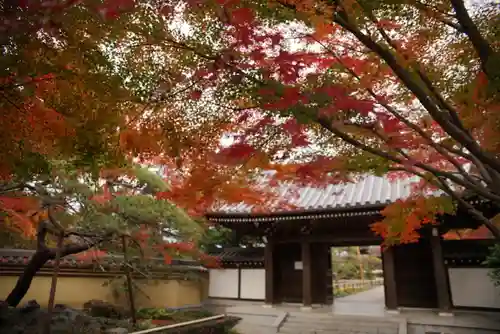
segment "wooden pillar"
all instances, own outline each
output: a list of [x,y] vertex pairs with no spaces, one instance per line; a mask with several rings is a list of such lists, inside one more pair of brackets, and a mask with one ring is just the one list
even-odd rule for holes
[[452,307],[448,275],[446,266],[445,266],[443,254],[441,241],[441,237],[437,228],[433,228],[430,242],[432,250],[432,254],[434,273],[437,294],[438,306],[441,315],[450,314]]
[[241,277],[242,279],[240,264],[235,265],[237,266],[238,274],[238,299],[241,299],[241,286],[242,281]]
[[311,308],[312,304],[312,281],[311,248],[311,243],[304,241],[301,244],[302,262],[303,268],[302,273],[303,307],[307,309],[307,308]]
[[326,292],[326,304],[330,305],[333,304],[334,300],[334,295],[333,280],[334,282],[333,271],[334,269],[332,265],[332,250],[330,244],[326,244],[326,253],[327,251],[326,257],[327,265],[326,269],[327,269],[326,277],[327,281]]
[[273,254],[274,248],[274,244],[269,240],[265,245],[264,259],[265,275],[265,305],[272,305],[275,303],[274,282],[274,261],[275,257]]
[[385,301],[386,307],[388,311],[393,311],[393,312],[398,310],[397,291],[396,287],[395,264],[394,250],[393,247],[389,247],[384,250],[382,254],[383,266],[384,281]]

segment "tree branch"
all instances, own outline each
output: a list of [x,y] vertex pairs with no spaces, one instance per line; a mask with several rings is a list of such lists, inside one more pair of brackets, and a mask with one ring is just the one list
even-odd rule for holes
[[432,17],[441,22],[458,31],[459,32],[463,33],[465,32],[462,26],[456,22],[455,22],[450,19],[454,19],[457,18],[453,15],[449,13],[444,12],[433,6],[426,4],[423,3],[419,1],[415,1],[415,7],[419,9],[424,12],[432,12],[437,14],[440,16],[432,15]]
[[[452,164],[460,173],[465,178],[470,182],[479,186],[481,185],[474,180],[473,180],[458,162],[447,151],[453,152],[448,148],[443,146],[436,142],[422,129],[408,120],[391,106],[380,98],[371,88],[368,87],[364,89],[381,105],[391,114],[404,124],[414,131],[427,141],[431,147],[432,147]],[[321,42],[315,39],[321,46],[331,53],[343,68],[353,77],[360,82],[361,78],[350,68],[344,64],[341,58],[332,50]],[[454,150],[453,153],[457,154]]]
[[480,59],[482,71],[487,75],[490,80],[495,81],[499,78],[495,78],[493,73],[489,72],[488,64],[494,54],[494,52],[491,46],[481,34],[475,23],[474,23],[467,10],[463,1],[464,0],[450,0],[456,14],[456,18],[475,49]]
[[[37,235],[37,250],[26,266],[23,272],[19,277],[14,288],[11,291],[6,300],[9,306],[16,307],[26,294],[29,289],[33,279],[39,270],[50,260],[54,260],[57,254],[57,250],[46,247],[46,237],[48,229],[48,222],[45,221],[40,223]],[[60,252],[60,259],[68,255],[76,254],[89,249],[110,238],[114,234],[110,232],[88,244],[80,244],[72,243],[63,247]]]
[[487,227],[491,232],[497,240],[500,240],[500,229],[496,226],[478,210],[473,206],[455,193],[446,183],[446,182],[438,178],[439,181],[442,186],[441,188],[447,193],[463,207],[466,208],[469,213],[476,219]]
[[[490,190],[469,182],[466,180],[462,179],[451,173],[439,170],[415,160],[412,165],[430,173],[436,177],[445,177],[456,184],[474,191],[479,195],[494,202],[500,203],[500,196],[490,192]],[[390,153],[364,144],[358,141],[330,124],[330,120],[323,118],[318,118],[318,123],[326,129],[333,133],[341,139],[357,148],[385,159],[405,166],[405,161]],[[407,169],[408,172],[413,173],[415,172],[411,169]]]
[[496,170],[500,170],[500,160],[493,155],[481,149],[477,142],[469,137],[466,133],[449,120],[448,113],[443,113],[425,91],[417,82],[413,80],[412,76],[408,70],[401,66],[398,61],[389,49],[385,48],[363,33],[349,22],[347,14],[342,11],[339,13],[337,12],[334,17],[334,21],[350,32],[362,43],[367,47],[379,55],[389,66],[403,83],[415,96],[439,125],[454,139],[465,147],[482,162],[491,166]]

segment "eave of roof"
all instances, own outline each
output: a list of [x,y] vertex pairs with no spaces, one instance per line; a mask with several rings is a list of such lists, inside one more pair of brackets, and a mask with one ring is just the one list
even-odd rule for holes
[[[7,267],[17,267],[26,265],[35,252],[34,250],[16,249],[9,249],[5,248],[0,250],[0,266]],[[205,268],[195,261],[180,259],[173,259],[171,264],[167,264],[160,259],[152,259],[150,267],[153,270],[164,270],[168,269],[185,270],[205,271]],[[75,269],[90,269],[94,268],[97,262],[91,259],[89,260],[81,260],[74,256],[70,255],[61,259],[60,266],[62,268]],[[112,256],[109,255],[99,258],[99,265],[106,269],[120,269],[123,265],[123,257],[119,256]],[[44,267],[46,268],[50,268],[54,266],[55,262],[54,260],[49,260]],[[134,259],[131,260],[141,261],[139,259]]]
[[341,218],[360,216],[368,216],[379,215],[381,210],[390,203],[380,203],[378,204],[368,205],[361,207],[350,207],[348,206],[343,208],[329,209],[305,210],[283,211],[264,213],[207,213],[206,216],[209,221],[216,222],[250,222],[283,221],[287,221],[311,219],[318,219]]
[[235,247],[230,248],[226,248],[215,251],[209,253],[209,255],[217,257],[219,261],[226,262],[248,262],[246,261],[255,262],[264,262],[264,248],[252,247],[247,248]]

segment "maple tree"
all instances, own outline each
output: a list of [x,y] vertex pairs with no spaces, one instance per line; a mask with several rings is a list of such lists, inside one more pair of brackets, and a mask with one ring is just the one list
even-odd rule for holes
[[[35,237],[35,252],[6,301],[10,306],[16,306],[27,291],[36,272],[49,261],[76,253],[79,260],[96,260],[105,255],[121,252],[121,236],[125,236],[129,241],[131,255],[140,256],[145,261],[164,257],[165,263],[170,263],[173,257],[186,256],[209,263],[214,260],[202,254],[195,246],[203,231],[203,226],[198,222],[192,220],[184,211],[168,201],[156,199],[152,194],[161,190],[165,190],[167,186],[161,178],[141,167],[122,171],[107,171],[101,178],[89,179],[89,175],[61,170],[48,181],[39,181],[21,185],[8,196],[1,197],[3,211],[9,215],[3,217],[3,224],[19,230],[26,238]],[[56,243],[62,237],[62,246],[57,248]]]
[[[2,175],[7,181],[18,175],[32,176],[50,169],[52,161],[65,158],[77,168],[118,166],[133,158],[166,166],[165,177],[172,186],[170,190],[156,192],[157,200],[169,200],[198,216],[218,202],[247,202],[257,204],[273,201],[286,206],[253,177],[263,168],[278,171],[271,181],[296,180],[321,184],[343,181],[352,173],[368,172],[396,177],[419,176],[414,193],[399,213],[400,204],[385,209],[386,221],[373,227],[389,241],[414,241],[418,227],[435,222],[436,215],[455,211],[451,200],[465,208],[478,220],[485,224],[498,239],[500,232],[492,222],[465,200],[464,189],[498,206],[500,182],[496,120],[498,105],[498,8],[485,2],[468,9],[462,0],[437,1],[409,0],[403,2],[350,0],[326,1],[299,0],[239,1],[136,2],[111,0],[107,1],[64,1],[40,10],[40,1],[30,1],[10,7],[2,13],[3,49],[8,51],[1,76],[3,142],[14,144],[1,148]],[[429,190],[441,189],[449,198],[426,198]],[[219,138],[230,133],[231,145],[222,148]],[[406,219],[390,219],[398,213],[406,215]]]
[[[28,177],[38,173],[44,174],[50,171],[52,162],[59,160],[71,161],[74,168],[96,173],[103,167],[110,168],[126,164],[132,159],[163,165],[176,172],[168,177],[173,191],[162,195],[171,198],[174,192],[178,204],[194,212],[201,213],[215,197],[214,190],[221,199],[238,201],[237,194],[248,200],[265,200],[255,187],[246,192],[244,173],[267,163],[266,154],[229,150],[218,155],[220,136],[229,131],[253,131],[253,137],[263,136],[262,131],[238,126],[233,121],[234,110],[223,104],[231,93],[221,92],[218,97],[204,98],[201,94],[213,84],[219,85],[229,81],[214,82],[213,78],[193,78],[211,74],[203,68],[211,66],[212,60],[192,55],[192,50],[176,45],[174,38],[183,37],[182,32],[167,25],[179,15],[168,3],[121,1],[64,1],[49,3],[34,0],[18,3],[7,2],[1,17],[2,44],[6,57],[2,57],[2,80],[0,105],[2,112],[2,140],[7,143],[0,151],[1,177],[7,181],[17,177]],[[190,40],[206,42],[209,37],[196,34]],[[223,159],[233,156],[235,164],[230,164]],[[256,143],[260,146],[270,151],[269,145]]]
[[[418,176],[413,196],[405,202],[411,207],[403,212],[405,219],[390,219],[401,204],[390,206],[384,211],[388,219],[373,228],[389,242],[398,241],[411,242],[418,238],[417,229],[426,224],[435,223],[437,215],[454,212],[455,204],[466,209],[475,219],[484,224],[499,239],[499,228],[466,200],[466,192],[499,206],[499,174],[497,118],[499,92],[498,8],[494,3],[472,4],[468,7],[460,0],[431,2],[416,0],[402,1],[279,1],[246,1],[188,2],[187,9],[181,10],[193,31],[187,36],[160,38],[153,43],[178,47],[202,62],[195,65],[193,80],[200,79],[190,96],[192,100],[200,100],[205,94],[211,98],[225,97],[236,113],[241,115],[240,122],[246,121],[249,115],[240,108],[258,110],[262,117],[258,127],[279,127],[290,135],[288,149],[316,146],[301,166],[285,167],[299,176],[320,176],[327,173],[367,172],[403,177]],[[234,156],[244,157],[261,150],[245,137],[240,137],[230,149]],[[429,198],[429,191],[438,189],[448,198]],[[318,151],[327,153],[318,158]]]
[[[219,149],[221,134],[229,130],[237,131],[238,126],[231,123],[227,113],[213,108],[203,113],[202,102],[192,101],[185,104],[186,98],[197,100],[202,96],[184,73],[197,64],[180,52],[169,52],[170,68],[161,67],[146,45],[151,36],[164,28],[164,20],[147,6],[134,7],[132,2],[85,2],[65,1],[49,3],[29,1],[17,3],[7,2],[0,18],[3,51],[0,93],[0,105],[3,145],[0,151],[0,193],[1,229],[19,233],[25,240],[16,243],[37,249],[6,301],[9,305],[16,306],[27,291],[34,276],[48,261],[76,253],[80,259],[96,258],[121,247],[113,243],[120,234],[133,242],[132,251],[150,256],[162,255],[168,264],[175,255],[193,257],[208,265],[216,265],[216,261],[198,250],[196,241],[204,230],[203,222],[195,222],[178,207],[183,207],[194,215],[201,215],[216,198],[236,201],[265,202],[271,195],[250,184],[244,174],[267,160],[263,154],[241,151],[237,154]],[[165,177],[168,183],[146,170],[134,168],[135,162],[160,164],[170,172]],[[165,235],[178,241],[164,242]],[[234,164],[243,157],[246,162]]]

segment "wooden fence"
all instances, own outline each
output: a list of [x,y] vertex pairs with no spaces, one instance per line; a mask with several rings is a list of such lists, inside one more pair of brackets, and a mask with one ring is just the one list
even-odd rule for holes
[[335,296],[339,297],[340,296],[344,296],[363,291],[368,290],[374,287],[378,286],[383,285],[384,281],[383,279],[375,279],[373,280],[341,280],[333,281],[333,287]]

